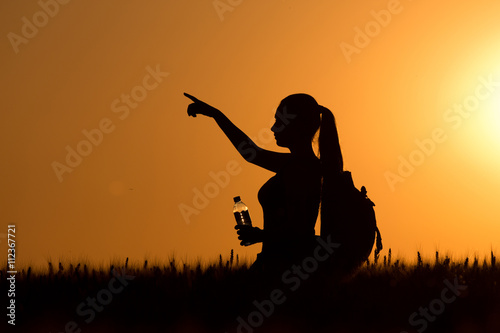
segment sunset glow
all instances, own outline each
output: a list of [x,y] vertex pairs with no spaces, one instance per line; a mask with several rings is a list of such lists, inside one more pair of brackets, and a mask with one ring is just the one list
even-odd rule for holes
[[[458,258],[475,253],[482,257],[500,249],[500,71],[499,22],[500,1],[478,0],[472,2],[389,0],[341,2],[327,1],[244,1],[228,10],[217,9],[211,1],[190,2],[174,1],[123,2],[115,0],[102,2],[68,2],[44,23],[38,2],[5,2],[1,7],[2,104],[0,152],[3,158],[1,189],[2,235],[10,223],[18,226],[18,263],[45,266],[49,258],[107,263],[111,260],[162,260],[174,256],[185,261],[214,260],[233,251],[252,262],[262,246],[240,247],[234,228],[233,197],[239,195],[248,206],[254,225],[262,226],[262,213],[256,192],[274,174],[244,162],[211,118],[187,116],[185,91],[221,110],[261,147],[280,151],[269,128],[280,101],[291,93],[306,92],[332,111],[336,118],[346,169],[352,172],[356,187],[366,186],[375,208],[384,243],[383,257],[388,250],[412,262],[419,250],[428,258],[438,249]],[[6,248],[5,238],[0,238],[1,248]]]

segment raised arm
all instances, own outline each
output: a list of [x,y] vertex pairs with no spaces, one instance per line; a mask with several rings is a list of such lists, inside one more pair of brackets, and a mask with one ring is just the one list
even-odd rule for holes
[[227,118],[221,111],[198,99],[191,95],[184,93],[184,95],[194,101],[188,107],[188,115],[195,117],[198,113],[213,118],[234,146],[245,160],[249,162],[274,172],[277,172],[281,169],[288,159],[290,154],[274,152],[260,148],[242,131]]

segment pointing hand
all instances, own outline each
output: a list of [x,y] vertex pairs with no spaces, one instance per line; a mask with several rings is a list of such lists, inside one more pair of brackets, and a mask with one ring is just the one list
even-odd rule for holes
[[189,117],[190,116],[196,117],[198,113],[209,117],[214,117],[216,113],[220,112],[219,110],[202,101],[191,95],[187,93],[183,94],[194,102],[190,104],[189,103],[187,111]]

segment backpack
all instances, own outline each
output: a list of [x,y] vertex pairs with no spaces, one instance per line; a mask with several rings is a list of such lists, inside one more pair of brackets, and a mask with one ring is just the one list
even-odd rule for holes
[[383,247],[380,233],[377,226],[374,208],[375,204],[368,198],[366,188],[362,186],[361,191],[356,188],[353,182],[351,173],[348,170],[343,172],[329,178],[324,176],[323,183],[323,188],[321,204],[321,226],[320,237],[326,240],[328,236],[333,243],[337,243],[341,246],[335,250],[332,260],[342,268],[349,269],[354,268],[358,266],[368,259],[372,251],[374,243],[376,243],[375,250],[376,259]]

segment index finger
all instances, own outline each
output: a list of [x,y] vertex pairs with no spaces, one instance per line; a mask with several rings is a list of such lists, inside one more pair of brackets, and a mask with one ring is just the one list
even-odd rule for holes
[[184,96],[188,97],[190,99],[195,102],[199,102],[199,100],[195,97],[189,94],[184,92]]
[[238,230],[240,229],[251,228],[251,226],[247,225],[235,225],[234,229]]

